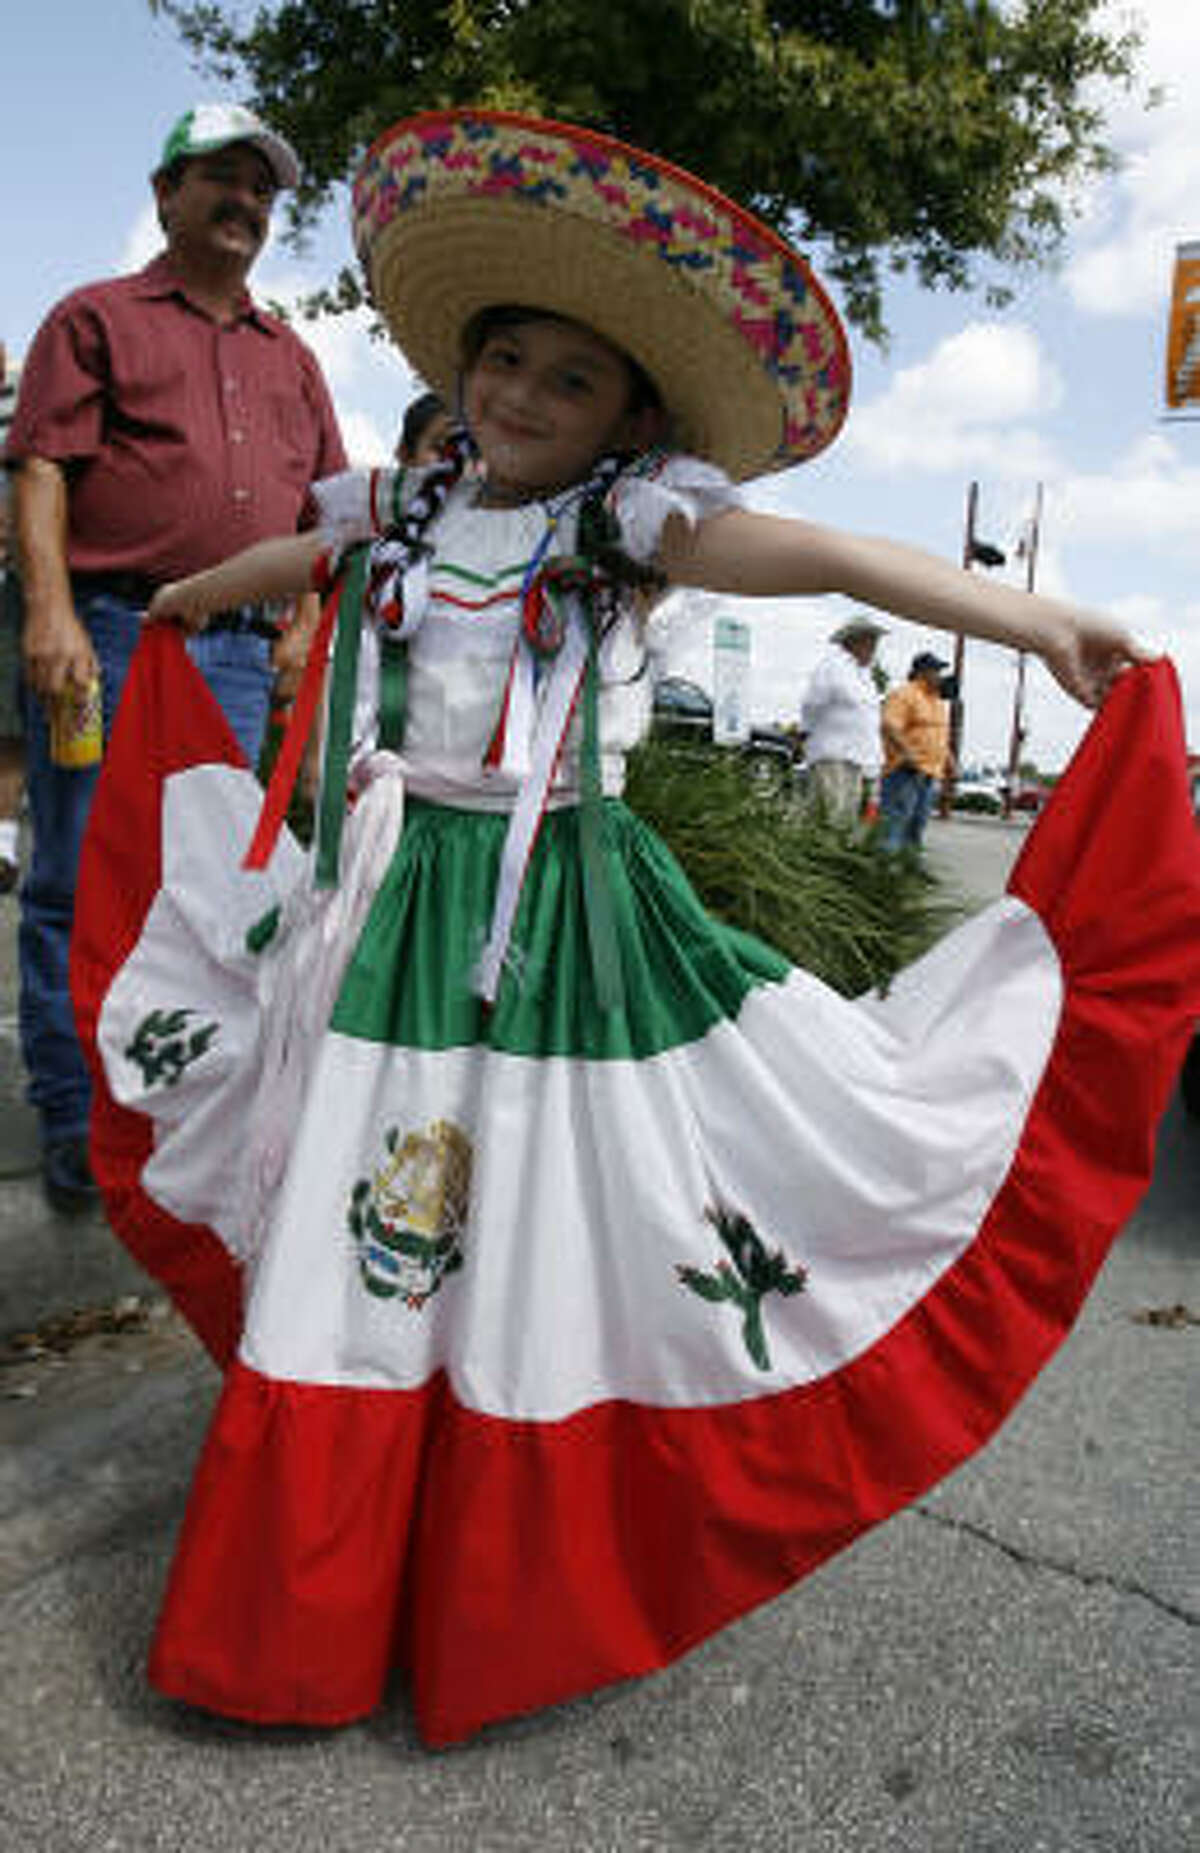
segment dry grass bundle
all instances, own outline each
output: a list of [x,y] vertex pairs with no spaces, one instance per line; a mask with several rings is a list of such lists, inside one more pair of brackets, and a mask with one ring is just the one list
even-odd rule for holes
[[898,970],[928,948],[960,916],[957,907],[940,892],[935,878],[920,856],[886,854],[874,829],[844,829],[804,810],[779,780],[757,776],[745,756],[692,743],[651,737],[630,756],[625,801],[661,835],[681,863],[702,901],[718,918],[754,934],[846,995],[886,986]]

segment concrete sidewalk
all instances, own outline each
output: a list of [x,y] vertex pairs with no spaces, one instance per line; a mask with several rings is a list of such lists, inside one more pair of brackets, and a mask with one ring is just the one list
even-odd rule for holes
[[37,1119],[25,1102],[25,1082],[18,1044],[16,1010],[16,897],[0,897],[0,1337],[82,1306],[94,1305],[146,1287],[144,1277],[114,1240],[99,1212],[70,1220],[52,1213],[45,1200],[40,1185]]

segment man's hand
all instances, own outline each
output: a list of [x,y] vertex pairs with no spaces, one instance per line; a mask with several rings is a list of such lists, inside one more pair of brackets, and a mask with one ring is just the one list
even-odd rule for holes
[[292,618],[282,631],[272,650],[272,666],[274,674],[274,696],[279,705],[289,705],[297,694],[307,660],[312,638],[320,620],[320,601],[314,594],[297,599]]
[[[295,699],[306,665],[313,637],[320,621],[322,601],[314,594],[306,594],[296,601],[293,618],[282,632],[272,651],[272,663],[274,671],[274,699],[281,706],[290,705]],[[310,803],[314,801],[319,786],[322,745],[322,714],[320,707],[306,743],[298,777],[298,789],[302,797]]]
[[61,693],[69,684],[86,690],[99,670],[91,639],[75,612],[67,564],[67,489],[62,467],[52,460],[33,454],[23,459],[14,477],[14,526],[23,588],[25,613],[22,631],[22,654],[27,684],[43,700]]
[[22,637],[22,650],[26,679],[31,689],[43,700],[57,696],[70,684],[81,690],[88,688],[99,671],[98,659],[89,635],[68,600],[55,600],[27,605]]

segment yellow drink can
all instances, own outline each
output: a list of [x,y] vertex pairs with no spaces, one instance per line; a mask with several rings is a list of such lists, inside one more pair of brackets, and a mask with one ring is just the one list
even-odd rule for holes
[[51,760],[58,766],[70,769],[84,769],[100,762],[103,747],[102,704],[101,680],[97,674],[83,689],[71,682],[51,700],[49,717]]

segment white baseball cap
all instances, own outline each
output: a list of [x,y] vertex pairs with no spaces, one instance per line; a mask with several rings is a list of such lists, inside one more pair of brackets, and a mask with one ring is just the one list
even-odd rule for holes
[[291,146],[246,108],[237,104],[209,102],[196,105],[179,118],[168,135],[155,174],[159,173],[174,161],[212,153],[235,143],[245,143],[254,147],[267,162],[280,188],[294,188],[299,180],[299,163]]

